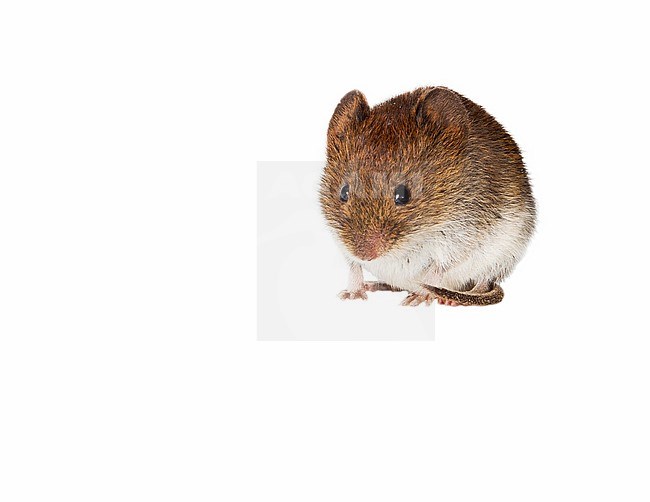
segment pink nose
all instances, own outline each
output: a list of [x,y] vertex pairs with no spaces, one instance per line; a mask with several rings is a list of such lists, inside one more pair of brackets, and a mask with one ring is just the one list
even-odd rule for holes
[[357,244],[355,253],[360,259],[368,261],[375,259],[381,255],[385,248],[385,241],[383,235],[379,232],[375,232],[360,238]]

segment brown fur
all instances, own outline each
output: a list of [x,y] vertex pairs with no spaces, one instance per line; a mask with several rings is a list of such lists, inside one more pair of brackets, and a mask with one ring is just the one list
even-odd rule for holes
[[[384,251],[398,245],[405,237],[435,225],[451,221],[465,221],[478,228],[488,226],[500,218],[504,210],[526,211],[532,215],[529,233],[533,231],[535,205],[527,175],[519,149],[514,141],[501,125],[481,107],[458,93],[442,87],[425,87],[397,96],[370,109],[362,93],[352,90],[339,103],[330,122],[327,138],[327,163],[322,178],[320,202],[327,221],[351,253],[362,256],[370,244]],[[411,201],[402,207],[394,203],[393,194],[395,186],[406,183],[411,191]],[[340,189],[346,182],[350,187],[349,200],[343,205],[339,199]],[[503,277],[494,277],[498,283]]]

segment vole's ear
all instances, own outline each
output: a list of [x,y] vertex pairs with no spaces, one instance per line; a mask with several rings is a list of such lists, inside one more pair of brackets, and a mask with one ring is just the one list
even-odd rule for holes
[[452,91],[443,87],[435,87],[424,91],[418,101],[416,107],[415,117],[417,122],[420,127],[430,127],[456,135],[460,135],[464,136],[469,126],[469,118],[467,110],[463,104],[459,95]]
[[343,137],[345,131],[349,125],[359,123],[366,119],[370,112],[370,108],[364,95],[359,90],[354,90],[347,93],[338,104],[330,121],[328,131],[328,144],[335,140]]

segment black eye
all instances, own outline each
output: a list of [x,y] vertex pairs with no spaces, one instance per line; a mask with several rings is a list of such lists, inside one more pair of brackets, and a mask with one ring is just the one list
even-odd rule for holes
[[349,186],[347,183],[341,188],[340,195],[340,200],[343,202],[347,202],[349,198]]
[[400,185],[395,188],[394,196],[395,204],[399,205],[403,205],[409,202],[410,198],[410,193],[408,189],[404,185]]

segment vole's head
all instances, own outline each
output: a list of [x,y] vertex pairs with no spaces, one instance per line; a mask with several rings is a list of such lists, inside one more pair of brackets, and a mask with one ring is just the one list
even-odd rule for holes
[[469,118],[460,96],[446,88],[421,88],[370,108],[363,94],[357,90],[347,93],[336,108],[329,125],[327,139],[327,162],[321,182],[320,201],[325,217],[352,259],[370,261],[413,245],[413,236],[442,224],[451,217],[450,200],[459,183],[466,160],[465,146],[469,131]]

